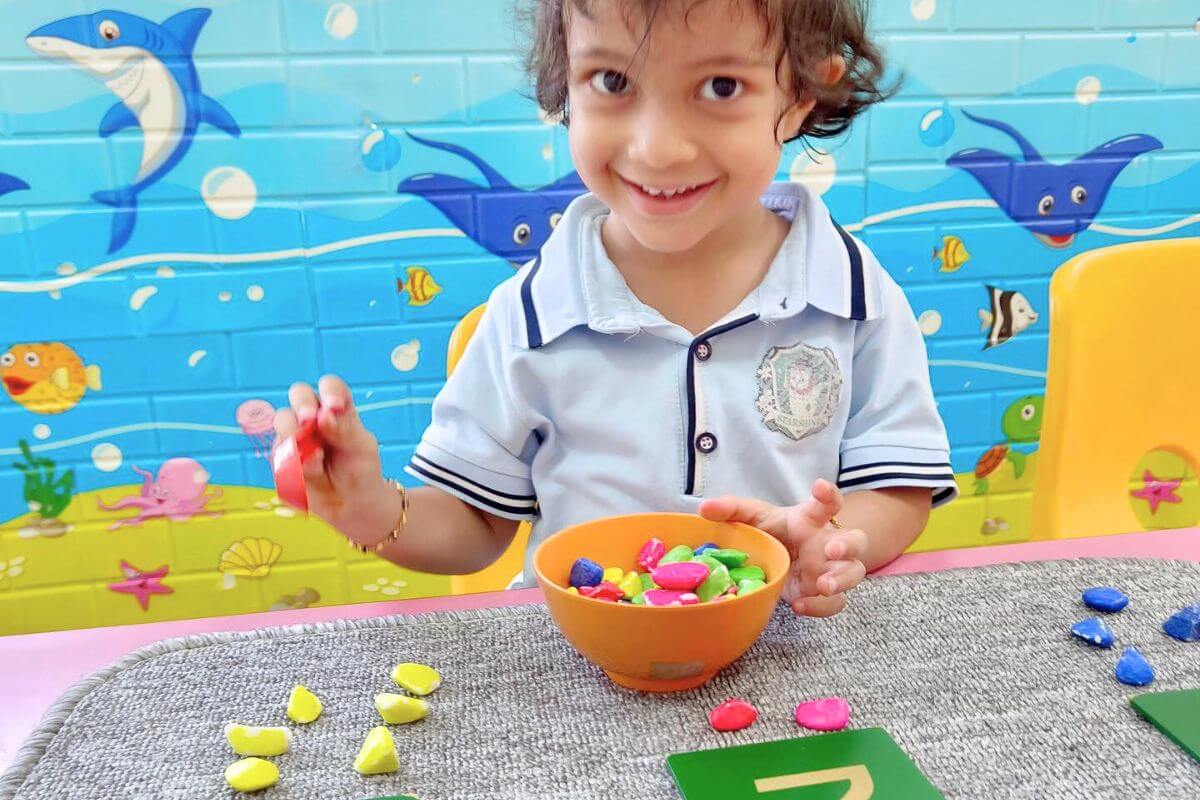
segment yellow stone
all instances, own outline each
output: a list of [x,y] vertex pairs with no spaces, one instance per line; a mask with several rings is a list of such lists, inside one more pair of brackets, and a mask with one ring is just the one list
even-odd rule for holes
[[573,586],[569,586],[566,591],[570,594],[579,595],[579,592],[577,588]]
[[281,727],[256,727],[238,724],[228,724],[224,730],[227,740],[236,754],[243,756],[277,756],[288,752],[292,739],[292,734],[289,729]]
[[622,591],[625,599],[631,599],[635,596],[643,591],[642,580],[636,571],[632,571],[617,585]]
[[409,696],[390,693],[375,694],[374,702],[377,710],[387,724],[406,724],[425,718],[429,712],[429,705],[427,701]]
[[428,695],[440,687],[442,680],[440,674],[434,669],[426,665],[414,663],[403,663],[398,665],[392,670],[391,677],[397,685],[413,694],[424,696]]
[[368,734],[354,762],[354,769],[362,775],[371,775],[389,773],[399,769],[399,761],[395,748],[394,740],[391,733],[386,727],[379,726],[372,729]]
[[311,723],[319,717],[323,710],[323,705],[317,696],[305,687],[297,684],[293,689],[290,695],[287,707],[287,715],[292,721],[303,724]]
[[602,576],[602,581],[604,581],[619,585],[625,576],[624,570],[620,567],[613,566],[605,569]]
[[225,771],[225,779],[229,786],[238,791],[247,793],[261,790],[274,785],[279,781],[279,769],[274,763],[258,758],[245,758],[230,765]]

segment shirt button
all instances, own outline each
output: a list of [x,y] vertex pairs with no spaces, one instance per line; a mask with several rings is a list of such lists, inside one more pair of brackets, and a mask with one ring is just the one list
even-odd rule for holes
[[706,432],[697,436],[695,444],[697,449],[704,454],[708,454],[714,451],[717,447],[717,440],[715,435]]
[[705,362],[710,359],[712,352],[711,345],[706,341],[702,341],[694,346],[694,354],[698,361]]

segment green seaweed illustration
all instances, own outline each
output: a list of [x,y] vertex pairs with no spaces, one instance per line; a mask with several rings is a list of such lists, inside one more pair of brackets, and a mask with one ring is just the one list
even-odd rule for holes
[[56,464],[51,459],[34,455],[26,440],[20,439],[19,446],[26,462],[13,465],[24,474],[24,498],[31,511],[36,513],[44,520],[55,520],[69,505],[73,496],[75,475],[73,469],[69,469],[60,475],[56,475]]

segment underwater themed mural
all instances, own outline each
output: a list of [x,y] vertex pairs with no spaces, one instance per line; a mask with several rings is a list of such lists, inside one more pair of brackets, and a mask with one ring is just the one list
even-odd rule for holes
[[[513,576],[507,566],[464,579],[418,573],[351,551],[332,531],[279,501],[269,471],[275,409],[286,405],[288,385],[333,371],[348,379],[364,421],[379,438],[385,473],[401,476],[446,376],[454,328],[539,249],[582,186],[571,160],[566,128],[536,108],[514,47],[511,0],[441,0],[412,15],[402,2],[221,0],[206,5],[116,0],[104,10],[32,3],[8,4],[0,54],[11,76],[0,95],[0,496],[0,634],[388,600],[507,587]],[[1023,0],[999,6],[938,0],[880,0],[871,16],[902,88],[838,138],[785,145],[776,177],[804,183],[819,194],[845,229],[865,241],[907,295],[926,341],[934,391],[949,434],[960,499],[936,511],[913,550],[992,545],[1036,537],[1031,511],[1039,467],[1088,472],[1088,463],[1049,465],[1054,396],[1046,389],[1055,327],[1051,282],[1072,258],[1134,242],[1158,246],[1200,235],[1200,28],[1194,3],[1118,0],[1071,9]],[[1199,455],[1182,442],[1155,441],[1109,490],[1128,511],[1128,531],[1200,524]],[[1178,319],[1180,335],[1192,336],[1190,319]],[[1135,324],[1111,334],[1137,338]]]

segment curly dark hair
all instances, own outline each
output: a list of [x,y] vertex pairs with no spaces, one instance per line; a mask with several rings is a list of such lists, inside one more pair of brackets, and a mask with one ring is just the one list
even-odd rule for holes
[[[781,76],[785,62],[790,68],[792,97],[815,97],[815,104],[799,131],[784,141],[805,137],[828,138],[844,132],[856,116],[895,93],[899,87],[899,79],[890,87],[883,87],[885,64],[882,52],[867,34],[868,0],[746,0],[765,22],[768,42],[778,34],[781,47],[776,60],[776,76]],[[621,2],[627,15],[636,11],[652,23],[664,2],[686,2],[687,9],[709,0],[532,0],[532,6],[524,6],[523,18],[532,36],[524,67],[535,86],[535,99],[544,111],[569,125],[568,96],[568,57],[566,39],[566,14],[573,9],[586,15],[597,2]],[[840,80],[831,85],[824,83],[818,71],[831,55],[842,55],[846,68]]]

